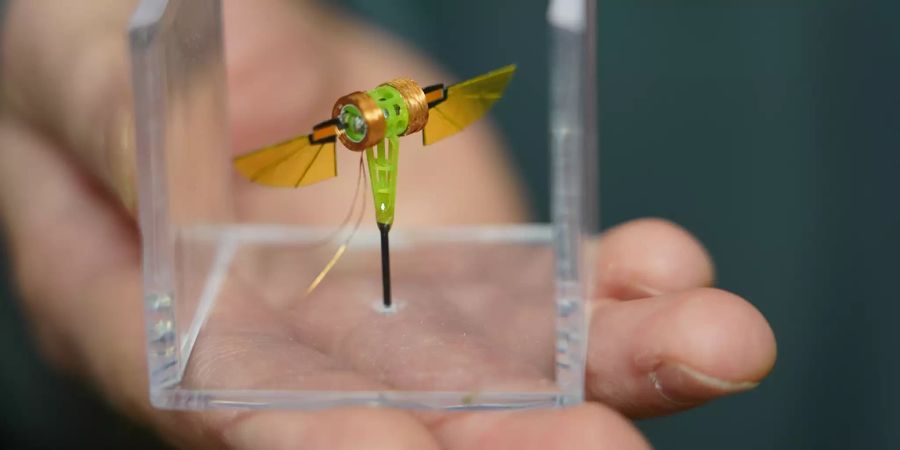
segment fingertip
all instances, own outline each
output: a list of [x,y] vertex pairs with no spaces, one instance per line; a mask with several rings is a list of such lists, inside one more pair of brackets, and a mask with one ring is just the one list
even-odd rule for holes
[[591,342],[589,347],[587,389],[593,397],[620,410],[631,417],[645,417],[669,413],[689,408],[715,398],[755,388],[772,368],[776,352],[774,335],[766,320],[749,302],[735,295],[714,288],[699,288],[662,296],[624,302],[608,301],[594,311],[591,324]]
[[[740,383],[759,382],[772,370],[776,357],[776,345],[773,331],[764,317],[751,303],[736,295],[719,289],[701,288],[676,296],[670,300],[668,305],[654,317],[648,327],[655,336],[646,340],[654,348],[636,355],[638,365],[657,364],[661,362],[684,365],[692,370],[726,382]],[[648,360],[645,355],[653,355]]]
[[600,240],[598,254],[599,268],[599,296],[623,299],[643,298],[712,284],[714,280],[714,270],[711,257],[700,242],[686,230],[673,222],[658,218],[643,218],[621,224],[607,231]]

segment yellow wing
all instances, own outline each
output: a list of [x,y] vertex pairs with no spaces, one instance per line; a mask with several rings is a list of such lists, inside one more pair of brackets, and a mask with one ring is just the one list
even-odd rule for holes
[[[426,146],[456,133],[483,116],[502,95],[516,69],[516,65],[509,65],[477,77],[448,87],[444,96],[430,102],[429,117],[423,132],[423,141]],[[440,94],[435,92],[426,95]]]
[[[283,187],[297,187],[304,186],[337,176],[336,159],[335,135],[320,137],[320,134],[331,134],[330,130],[326,132],[318,127],[312,135],[303,136],[236,157],[233,163],[238,172],[252,182],[268,186]],[[316,137],[320,140],[310,141]]]

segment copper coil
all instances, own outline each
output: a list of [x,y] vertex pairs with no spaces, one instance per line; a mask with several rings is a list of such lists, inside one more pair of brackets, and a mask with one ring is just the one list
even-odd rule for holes
[[337,100],[333,108],[332,115],[333,118],[338,118],[344,105],[353,105],[359,110],[367,126],[367,130],[363,139],[359,142],[354,142],[348,137],[346,132],[340,133],[339,138],[348,149],[356,151],[361,151],[373,146],[384,140],[386,125],[383,111],[371,97],[366,93],[357,91],[342,97]]
[[406,135],[414,133],[423,129],[427,122],[429,113],[428,105],[424,91],[416,82],[410,79],[403,78],[399,78],[390,81],[385,84],[394,88],[400,93],[405,102],[408,109],[408,113],[409,121],[406,129],[401,135]]

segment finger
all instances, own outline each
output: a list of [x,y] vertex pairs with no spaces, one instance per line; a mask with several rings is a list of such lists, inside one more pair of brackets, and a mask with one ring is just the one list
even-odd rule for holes
[[3,69],[2,88],[3,99],[9,108],[35,126],[48,132],[76,156],[75,160],[107,187],[121,195],[129,206],[133,200],[134,166],[131,105],[128,88],[127,45],[125,34],[128,19],[135,6],[135,1],[93,0],[62,8],[56,2],[44,0],[32,1],[19,0],[11,3],[3,32],[2,65]]
[[584,450],[607,449],[628,450],[649,448],[648,444],[632,424],[610,409],[598,404],[586,404],[575,407],[553,410],[542,410],[511,412],[486,412],[452,415],[445,415],[431,423],[431,428],[443,446],[450,450],[504,449],[529,450],[577,449]]
[[684,229],[673,223],[660,219],[638,219],[619,225],[604,233],[598,245],[597,284],[596,297],[603,298],[630,299],[648,297],[698,287],[709,286],[713,283],[714,271],[711,259],[700,243]]
[[235,418],[223,420],[217,419],[214,428],[220,428],[223,442],[230,448],[241,449],[307,449],[311,450],[326,449],[391,449],[428,450],[441,448],[423,425],[404,412],[386,409],[348,409],[344,408],[315,412],[253,412],[240,414]]
[[691,407],[720,396],[731,394],[754,388],[772,368],[776,353],[774,335],[764,317],[748,302],[730,293],[710,288],[699,288],[661,296],[624,302],[602,301],[593,311],[590,329],[586,387],[590,396],[634,417],[642,417],[669,413]]
[[139,303],[127,300],[140,298],[138,238],[132,223],[126,219],[119,209],[113,207],[91,179],[74,170],[49,141],[40,138],[21,123],[10,123],[8,118],[0,123],[0,207],[25,308],[35,320],[33,324],[45,350],[51,350],[57,361],[83,361],[83,368],[103,381],[131,377],[135,380],[143,379],[143,328]]

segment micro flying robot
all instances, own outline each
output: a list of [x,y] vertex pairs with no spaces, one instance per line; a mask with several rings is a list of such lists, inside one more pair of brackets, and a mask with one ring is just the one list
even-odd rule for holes
[[332,108],[331,118],[314,126],[311,133],[236,157],[233,162],[237,171],[252,182],[267,186],[297,188],[319,182],[336,176],[336,144],[338,140],[350,151],[365,152],[375,207],[376,222],[380,233],[384,307],[391,307],[390,263],[388,235],[394,220],[399,150],[399,137],[422,131],[423,145],[429,145],[455,134],[483,116],[502,95],[516,69],[515,65],[509,65],[463,82],[446,87],[441,83],[422,88],[413,80],[405,78],[394,79],[366,92],[357,91],[339,98]]

